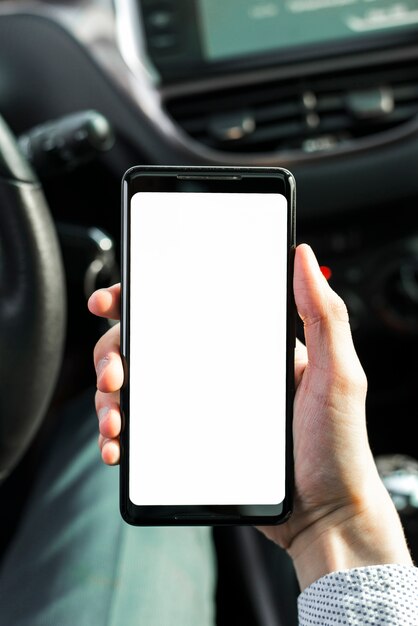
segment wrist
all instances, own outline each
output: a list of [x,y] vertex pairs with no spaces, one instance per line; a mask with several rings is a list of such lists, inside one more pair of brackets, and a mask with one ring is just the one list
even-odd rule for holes
[[375,492],[372,505],[362,506],[360,502],[341,507],[321,517],[297,535],[287,550],[294,564],[301,590],[322,576],[335,571],[365,566],[393,563],[407,565],[411,565],[412,561],[399,517],[383,485],[379,485],[379,494]]

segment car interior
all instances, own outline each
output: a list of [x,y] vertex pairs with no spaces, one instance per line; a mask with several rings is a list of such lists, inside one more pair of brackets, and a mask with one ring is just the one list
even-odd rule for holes
[[[297,191],[297,241],[311,244],[328,281],[347,303],[355,345],[368,378],[367,420],[370,443],[383,479],[400,513],[413,556],[418,557],[418,451],[415,433],[418,330],[418,99],[418,3],[414,0],[113,0],[0,0],[0,159],[1,381],[1,512],[0,559],[17,532],[42,454],[60,410],[71,398],[96,385],[91,351],[108,324],[88,313],[86,303],[93,290],[119,281],[121,177],[129,167],[140,164],[282,166],[294,173]],[[218,559],[217,624],[251,626],[296,625],[298,585],[289,558],[251,527],[226,527],[213,530]],[[33,381],[33,366],[40,375]]]

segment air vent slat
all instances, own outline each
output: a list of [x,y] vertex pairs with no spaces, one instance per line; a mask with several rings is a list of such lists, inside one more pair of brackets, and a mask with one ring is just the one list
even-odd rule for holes
[[394,95],[397,102],[414,100],[418,101],[418,85],[408,84],[406,85],[397,85],[393,87]]
[[385,123],[396,124],[408,121],[408,120],[418,114],[418,102],[414,105],[408,105],[410,106],[403,105],[396,107],[394,111],[381,122]]
[[[179,125],[196,140],[220,150],[236,152],[277,151],[281,149],[304,149],[309,141],[310,151],[316,146],[320,149],[329,149],[348,139],[362,138],[386,131],[411,119],[418,114],[418,63],[387,66],[353,72],[346,71],[332,76],[315,76],[310,79],[273,81],[261,85],[255,84],[239,87],[227,87],[214,91],[179,97],[166,102],[167,110]],[[315,141],[327,136],[327,142]]]
[[254,115],[257,122],[265,122],[295,117],[299,115],[303,109],[302,102],[294,101],[286,103],[278,103],[273,105],[259,106],[254,110]]
[[254,133],[241,140],[241,145],[250,145],[255,143],[268,141],[275,142],[297,136],[302,136],[306,126],[300,122],[293,122],[285,125],[278,124],[276,125],[268,125],[264,127],[257,128]]
[[351,121],[348,115],[334,115],[332,116],[325,116],[321,118],[321,121],[318,127],[322,133],[335,133],[348,130],[350,126]]
[[316,110],[321,113],[332,111],[338,111],[344,108],[344,97],[340,94],[336,95],[323,95],[319,96],[317,105]]

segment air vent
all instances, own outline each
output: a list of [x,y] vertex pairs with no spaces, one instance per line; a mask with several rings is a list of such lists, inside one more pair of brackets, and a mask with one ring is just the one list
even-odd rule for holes
[[280,81],[231,88],[174,98],[166,102],[166,110],[188,134],[198,141],[213,148],[233,152],[264,152],[294,149],[300,149],[311,152],[328,149],[344,142],[383,132],[407,121],[418,114],[418,63],[342,73],[334,76],[317,76],[309,79]]

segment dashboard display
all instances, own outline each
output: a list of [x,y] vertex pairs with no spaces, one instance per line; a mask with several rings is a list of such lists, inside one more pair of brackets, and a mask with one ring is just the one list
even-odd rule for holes
[[198,0],[198,16],[202,40],[202,52],[207,61],[216,61],[251,54],[259,54],[299,45],[331,42],[343,39],[408,28],[418,25],[418,0],[226,0]]
[[312,59],[320,56],[393,46],[398,44],[415,43],[418,30],[418,0],[163,0],[140,0],[147,51],[151,61],[164,80],[210,74],[280,63],[306,58]]

